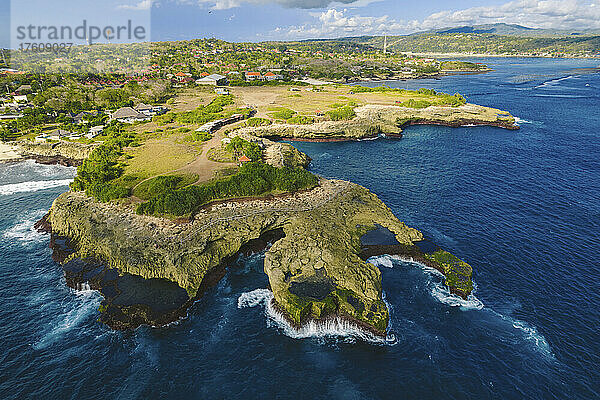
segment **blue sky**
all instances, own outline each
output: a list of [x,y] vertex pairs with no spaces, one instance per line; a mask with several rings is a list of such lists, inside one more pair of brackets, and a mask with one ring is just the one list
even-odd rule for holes
[[[143,19],[151,14],[152,28],[151,40],[171,40],[213,37],[234,41],[284,40],[315,38],[327,38],[362,35],[403,34],[430,29],[473,24],[502,22],[520,24],[532,27],[569,29],[578,30],[590,28],[600,29],[600,0],[453,0],[434,0],[417,2],[412,0],[166,0],[12,0],[14,13],[14,3],[32,20],[41,19],[53,21],[77,20],[86,14],[109,22],[129,16]],[[0,0],[0,45],[6,46],[9,33],[8,22],[10,18],[10,0]]]

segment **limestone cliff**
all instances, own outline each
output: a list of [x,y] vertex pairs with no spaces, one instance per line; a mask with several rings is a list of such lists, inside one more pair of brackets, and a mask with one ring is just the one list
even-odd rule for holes
[[286,236],[271,247],[266,254],[265,267],[277,305],[294,325],[299,326],[307,322],[336,316],[346,318],[379,334],[384,334],[388,324],[388,310],[383,301],[381,275],[377,268],[360,259],[360,237],[378,224],[392,231],[400,243],[409,246],[422,238],[421,233],[401,223],[376,196],[363,187],[344,181],[323,180],[318,187],[310,191],[273,199],[257,199],[249,201],[221,203],[199,212],[191,222],[179,223],[165,219],[136,215],[132,207],[115,204],[99,203],[81,193],[68,192],[56,199],[47,218],[55,234],[70,238],[78,244],[77,257],[97,257],[122,272],[149,278],[163,278],[176,283],[187,291],[190,297],[195,296],[207,275],[224,261],[238,252],[243,245],[267,232],[282,228]]
[[41,161],[53,159],[51,158],[77,161],[81,161],[87,158],[89,155],[99,144],[85,144],[74,142],[68,142],[64,141],[53,143],[36,143],[25,141],[21,141],[13,143],[18,147],[20,152],[27,156],[38,159]]
[[373,105],[362,106],[355,109],[356,117],[348,121],[326,121],[308,125],[276,124],[265,126],[240,128],[237,133],[262,137],[270,137],[296,139],[317,140],[358,139],[383,134],[397,135],[401,133],[403,127],[413,124],[434,124],[451,126],[476,125],[484,125],[495,126],[510,129],[518,129],[513,116],[506,112],[492,108],[469,104],[458,107],[431,106],[423,109],[418,109],[395,106]]

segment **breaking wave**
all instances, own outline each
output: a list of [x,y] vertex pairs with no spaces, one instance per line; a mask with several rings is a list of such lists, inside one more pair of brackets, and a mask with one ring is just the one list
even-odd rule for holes
[[430,279],[428,285],[431,295],[440,302],[452,307],[459,307],[464,310],[480,310],[484,308],[483,304],[474,294],[476,291],[476,285],[472,294],[470,294],[466,300],[450,292],[449,288],[444,283],[444,275],[438,271],[414,260],[402,258],[397,256],[384,255],[370,258],[368,262],[378,267],[383,267],[391,269],[395,267],[395,263],[403,263],[417,266],[429,275],[439,279]]
[[44,210],[38,210],[38,211],[29,214],[25,217],[26,218],[10,228],[6,229],[2,234],[3,237],[7,239],[16,240],[23,242],[38,242],[44,239],[45,235],[39,232],[34,228],[34,224],[42,218],[46,211]]
[[42,190],[64,186],[68,186],[74,179],[61,179],[59,180],[33,181],[18,183],[2,185],[0,187],[0,195],[11,195],[16,193],[29,192],[36,192]]
[[37,350],[44,349],[52,345],[69,333],[71,331],[81,325],[91,314],[96,313],[102,299],[102,297],[99,292],[91,290],[76,291],[77,296],[73,298],[75,304],[69,301],[70,310],[64,314],[61,320],[53,324],[50,329],[40,340],[33,344],[33,348]]
[[344,342],[353,343],[357,340],[361,340],[369,343],[382,345],[387,344],[395,344],[395,337],[384,338],[378,337],[366,331],[349,321],[344,320],[340,318],[329,319],[324,321],[311,321],[299,329],[292,327],[285,318],[272,304],[273,296],[271,291],[267,289],[258,289],[251,292],[243,293],[238,299],[238,308],[251,308],[259,306],[264,306],[267,319],[267,326],[279,328],[286,336],[296,339],[306,339],[310,338],[323,339],[342,339]]
[[[482,310],[489,312],[502,320],[511,324],[513,328],[517,329],[522,333],[525,340],[534,344],[537,349],[547,356],[554,357],[549,345],[544,336],[539,333],[535,327],[530,325],[526,322],[507,316],[487,307],[476,297],[472,294],[465,300],[458,296],[451,294],[447,286],[443,283],[443,279],[433,279],[428,282],[431,295],[440,302],[449,306],[455,307],[459,307],[464,310]],[[443,274],[436,270],[410,259],[404,259],[397,256],[384,255],[371,258],[367,261],[378,267],[394,268],[396,263],[403,263],[417,266],[433,277],[443,278]],[[473,293],[478,289],[475,283]]]
[[518,117],[514,117],[516,123],[520,125],[521,124],[532,124],[533,122],[523,119],[522,119]]
[[574,78],[575,77],[571,75],[569,76],[563,77],[549,80],[544,82],[541,84],[535,87],[536,89],[541,88],[550,87],[554,86],[560,82],[563,81]]
[[492,314],[498,317],[502,320],[508,323],[515,329],[521,332],[524,339],[528,342],[532,343],[538,351],[539,350],[543,354],[549,357],[554,358],[551,348],[544,336],[537,331],[536,327],[530,325],[526,322],[505,315],[490,309],[489,310]]

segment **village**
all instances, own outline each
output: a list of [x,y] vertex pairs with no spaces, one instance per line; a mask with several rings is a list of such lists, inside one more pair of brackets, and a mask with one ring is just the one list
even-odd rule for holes
[[[107,74],[94,73],[71,76],[60,76],[28,73],[10,68],[0,68],[0,139],[7,140],[25,138],[38,142],[75,141],[89,141],[101,136],[110,123],[134,124],[147,122],[169,111],[168,101],[180,91],[196,88],[222,96],[228,96],[232,88],[247,88],[289,86],[292,91],[307,86],[307,90],[318,90],[318,86],[378,79],[408,79],[439,74],[442,64],[434,59],[382,53],[369,47],[349,45],[319,48],[314,45],[235,44],[209,39],[200,41],[160,43],[154,46],[150,65],[132,71]],[[323,114],[318,109],[315,115]]]

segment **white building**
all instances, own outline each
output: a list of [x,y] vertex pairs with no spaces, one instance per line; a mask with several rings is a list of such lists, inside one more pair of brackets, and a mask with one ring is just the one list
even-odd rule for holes
[[216,86],[224,84],[228,83],[227,82],[227,80],[225,76],[218,74],[213,74],[197,80],[196,79],[196,84],[201,85],[212,85]]
[[117,110],[109,116],[111,121],[116,120],[120,122],[127,123],[131,123],[142,122],[151,120],[151,117],[147,115],[137,111],[130,107],[124,107]]
[[100,126],[95,126],[90,128],[89,132],[85,135],[87,139],[92,139],[101,134],[102,134],[104,127],[104,125],[98,125]]

